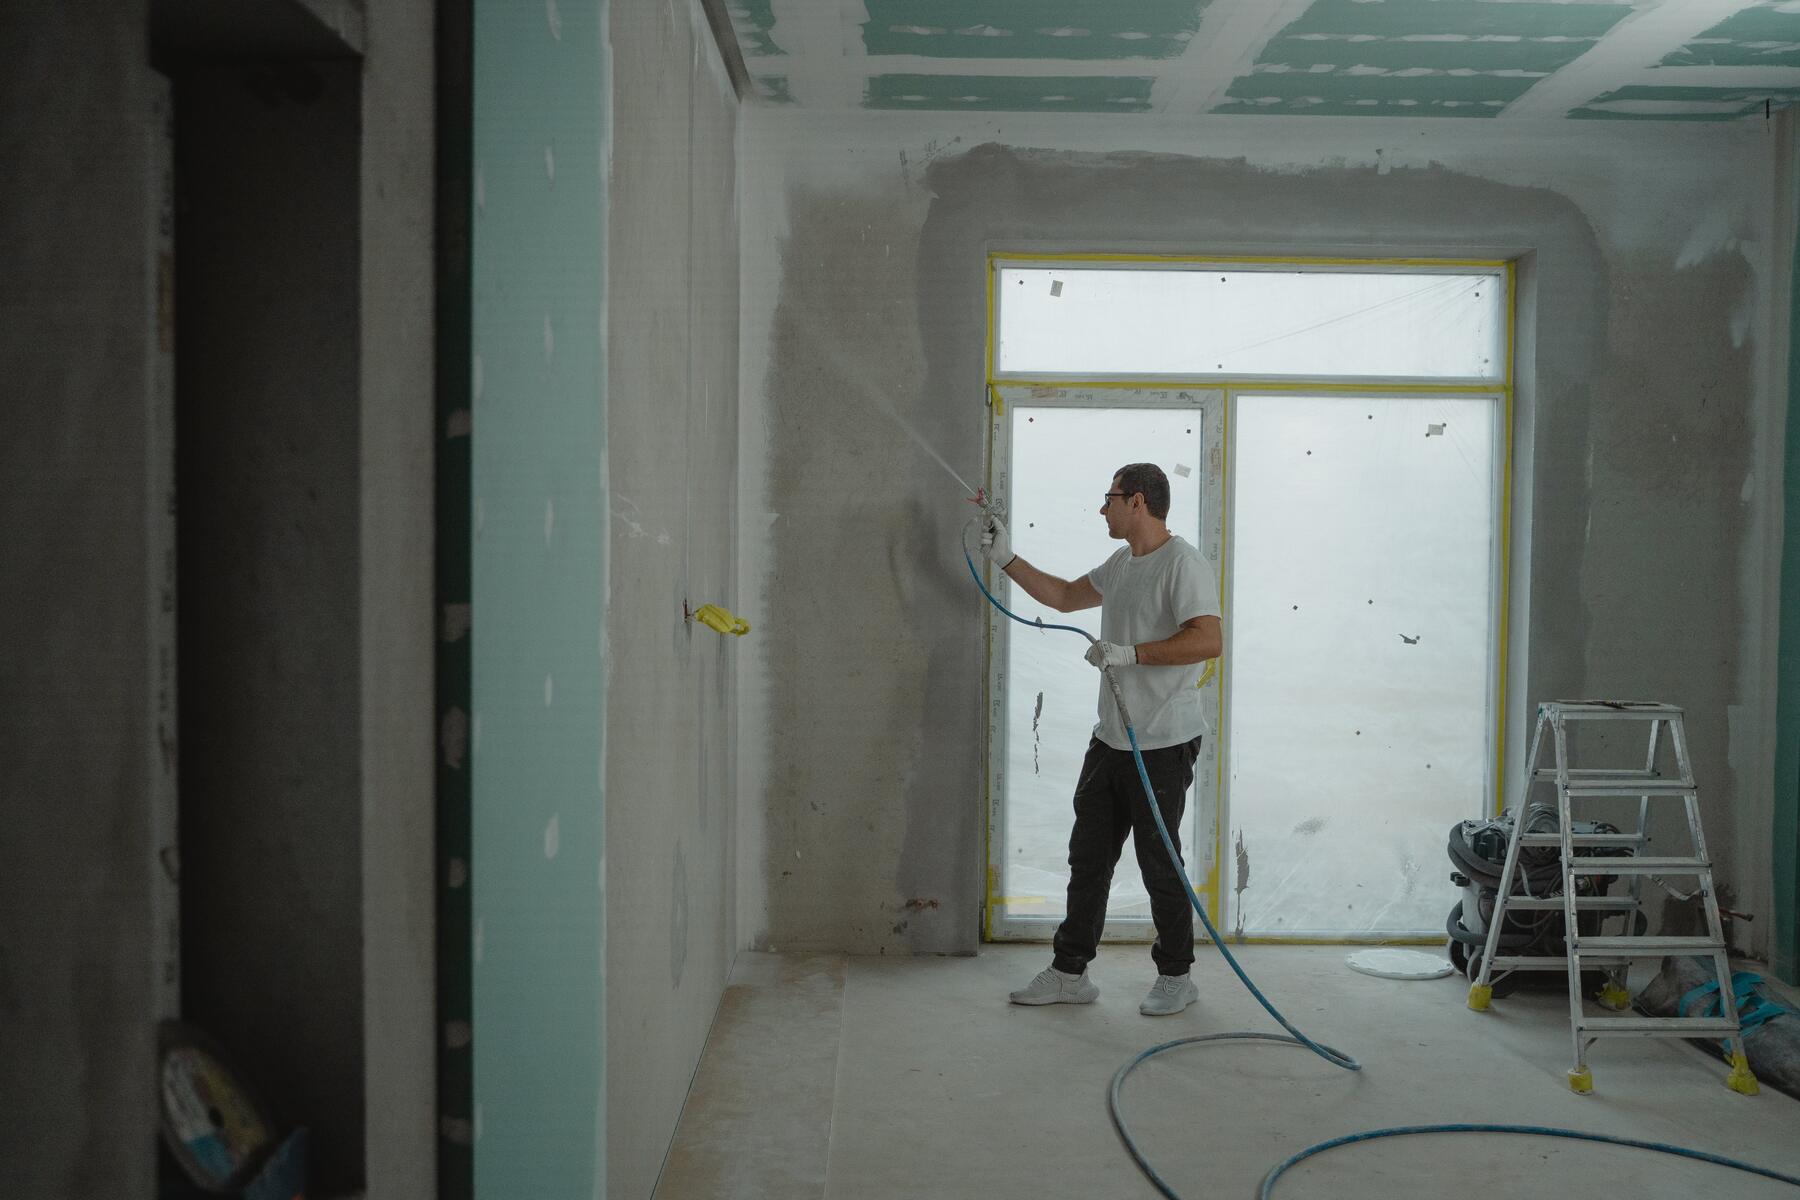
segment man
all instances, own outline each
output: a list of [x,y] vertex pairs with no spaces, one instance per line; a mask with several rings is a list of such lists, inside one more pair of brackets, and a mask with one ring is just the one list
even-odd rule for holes
[[[1171,488],[1160,467],[1136,462],[1115,473],[1100,509],[1110,536],[1127,544],[1089,573],[1071,582],[1048,574],[1012,553],[1005,525],[990,514],[983,531],[982,548],[1010,579],[1041,603],[1062,613],[1102,606],[1101,639],[1085,656],[1096,668],[1114,667],[1164,821],[1179,853],[1181,820],[1206,724],[1197,687],[1202,663],[1222,653],[1222,632],[1217,586],[1211,566],[1192,545],[1166,528]],[[1178,1014],[1198,997],[1189,975],[1193,957],[1193,921],[1189,900],[1155,827],[1117,705],[1102,679],[1097,723],[1076,785],[1066,915],[1054,938],[1054,961],[1024,988],[1009,994],[1016,1004],[1091,1003],[1099,993],[1085,970],[1098,951],[1112,875],[1128,833],[1132,835],[1157,934],[1151,953],[1159,975],[1139,1009],[1146,1015]]]

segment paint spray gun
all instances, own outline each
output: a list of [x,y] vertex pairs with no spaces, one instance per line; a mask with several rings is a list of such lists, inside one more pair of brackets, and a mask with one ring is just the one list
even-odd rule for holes
[[965,553],[967,553],[966,531],[971,526],[978,528],[978,541],[987,535],[991,521],[1004,519],[1005,509],[1002,501],[986,492],[985,488],[970,489],[971,494],[964,497],[965,501],[978,507],[979,513],[971,519],[965,527]]

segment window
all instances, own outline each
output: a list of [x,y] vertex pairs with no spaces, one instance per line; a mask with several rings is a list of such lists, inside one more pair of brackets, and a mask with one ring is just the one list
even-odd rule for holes
[[[1182,833],[1187,867],[1218,925],[1251,938],[1437,936],[1452,897],[1441,849],[1450,824],[1495,809],[1504,564],[1510,272],[1504,264],[1233,263],[994,258],[992,490],[1007,506],[1016,549],[1046,570],[1074,578],[1113,552],[1096,509],[1110,474],[1128,461],[1157,461],[1172,481],[1171,527],[1207,554],[1220,580],[1227,651],[1202,687],[1211,725]],[[1035,632],[997,617],[990,625],[989,937],[1045,940],[1062,917],[1072,793],[1098,699],[1098,681],[1072,636]],[[1130,847],[1115,874],[1106,936],[1145,941],[1154,934]],[[1003,600],[1029,619],[1038,606],[995,571]],[[1098,629],[1098,612],[1045,617]]]
[[1063,269],[1000,265],[997,284],[997,378],[1017,374],[1082,377],[1163,375],[1268,378],[1370,379],[1498,382],[1503,369],[1503,278],[1493,273],[1434,273],[1331,270]]

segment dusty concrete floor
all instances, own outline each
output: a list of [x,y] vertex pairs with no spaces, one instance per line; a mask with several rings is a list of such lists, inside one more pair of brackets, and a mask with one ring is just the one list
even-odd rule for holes
[[[985,946],[977,958],[873,958],[741,953],[655,1194],[659,1200],[741,1197],[811,1198],[1113,1196],[1154,1196],[1117,1141],[1104,1105],[1112,1073],[1136,1052],[1161,1041],[1210,1032],[1275,1029],[1210,948],[1195,963],[1201,1002],[1176,1018],[1146,1019],[1135,1008],[1155,973],[1145,947],[1105,947],[1092,972],[1102,994],[1094,1006],[1011,1007],[1005,996],[1049,961],[1045,946]],[[1468,1011],[1461,978],[1401,983],[1351,973],[1336,947],[1243,947],[1244,967],[1300,1028],[1362,1060],[1365,1071],[1350,1075],[1297,1048],[1247,1043],[1177,1049],[1139,1068],[1124,1091],[1127,1116],[1151,1160],[1183,1197],[1251,1197],[1269,1166],[1302,1147],[1346,1132],[1388,1125],[1481,1121],[1556,1125],[1684,1145],[1800,1174],[1800,1103],[1770,1089],[1749,1099],[1724,1088],[1724,1066],[1680,1041],[1604,1040],[1589,1052],[1596,1093],[1578,1098],[1564,1084],[1570,1047],[1565,994],[1549,990],[1514,993],[1483,1016]],[[1537,1196],[1574,1189],[1632,1198],[1731,1194],[1735,1200],[1796,1195],[1794,1188],[1739,1172],[1644,1152],[1547,1139],[1444,1135],[1344,1148],[1288,1172],[1276,1195],[1353,1200],[1450,1193]]]

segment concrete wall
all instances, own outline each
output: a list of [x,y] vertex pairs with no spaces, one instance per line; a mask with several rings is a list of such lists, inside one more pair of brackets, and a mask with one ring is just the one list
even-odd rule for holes
[[53,1197],[147,1195],[154,1179],[156,1107],[151,967],[148,713],[150,702],[145,546],[147,487],[145,396],[153,333],[149,263],[149,86],[144,2],[100,6],[10,5],[0,21],[0,154],[10,185],[0,213],[0,371],[8,401],[0,407],[0,545],[0,607],[10,615],[11,634],[0,641],[0,753],[0,813],[0,1029],[0,1194],[25,1200]]
[[[1773,616],[1766,601],[1781,450],[1767,435],[1783,401],[1770,349],[1786,315],[1785,271],[1770,256],[1776,205],[1771,134],[1760,124],[1652,127],[1239,118],[1168,122],[1111,117],[813,115],[763,108],[747,120],[744,145],[743,594],[773,618],[742,674],[743,916],[746,945],[875,953],[974,951],[982,891],[981,614],[955,546],[966,511],[954,487],[880,410],[890,403],[967,477],[983,469],[984,255],[989,246],[1233,253],[1414,254],[1523,258],[1524,296],[1515,531],[1530,585],[1516,588],[1509,690],[1510,765],[1536,700],[1571,695],[1654,697],[1684,703],[1722,889],[1732,907],[1767,911]],[[1757,948],[1768,922],[1741,931]]]
[[434,1],[386,0],[367,7],[362,78],[360,209],[360,672],[362,965],[367,1187],[376,1200],[437,1198],[436,1048],[434,953],[434,748],[432,567],[433,561],[434,139]]
[[[608,615],[607,793],[607,921],[608,1194],[617,1200],[650,1196],[738,945],[733,924],[737,659],[760,635],[766,612],[740,603],[736,582],[738,250],[735,193],[737,106],[702,13],[688,0],[612,5],[612,54],[615,67],[610,226],[608,422],[611,580]],[[741,640],[683,620],[684,605],[718,604],[748,618],[757,631]]]
[[[0,152],[14,186],[0,212],[0,264],[5,278],[0,363],[10,387],[3,420],[6,562],[0,582],[20,631],[0,653],[0,701],[21,718],[4,724],[0,801],[10,832],[0,843],[0,1088],[12,1100],[0,1125],[0,1194],[25,1198],[152,1195],[156,1185],[155,998],[149,880],[158,867],[146,794],[153,774],[149,621],[152,573],[147,561],[146,377],[159,329],[150,254],[148,6],[134,2],[91,11],[44,4],[10,5],[0,19]],[[320,174],[279,190],[277,204],[321,202],[322,210],[290,213],[298,224],[330,218],[338,251],[302,265],[335,273],[333,311],[293,312],[331,383],[303,398],[336,411],[287,433],[316,449],[338,435],[328,467],[349,485],[316,500],[351,527],[329,547],[330,617],[352,616],[323,657],[353,688],[328,719],[353,756],[295,768],[300,786],[336,786],[333,841],[291,887],[305,909],[327,892],[331,939],[297,919],[281,930],[350,954],[327,984],[311,979],[295,993],[340,1008],[318,1066],[344,1067],[362,1057],[358,958],[370,961],[370,1182],[379,1196],[432,1195],[430,661],[430,160],[431,32],[431,3],[385,4],[369,23],[363,95],[373,172],[362,181],[365,274],[358,338],[354,70],[324,101],[352,139],[307,164]],[[325,1123],[341,1127],[327,1158],[360,1140],[360,1081],[349,1078]],[[212,347],[242,371],[297,365],[303,346]],[[209,29],[235,55],[269,5]],[[212,843],[222,859],[255,858],[279,845]],[[366,869],[361,895],[371,932],[358,955],[357,873]],[[380,566],[361,581],[337,568],[359,556]],[[213,830],[190,829],[201,875]],[[239,810],[267,812],[267,792],[239,793]],[[286,526],[273,532],[289,550],[312,552]],[[225,555],[220,567],[244,581],[244,559]],[[285,225],[271,234],[276,247],[304,235]],[[287,643],[269,652],[307,673]],[[360,861],[357,805],[369,797]],[[192,295],[197,317],[221,296]],[[269,332],[270,311],[240,314]],[[238,268],[268,267],[253,247]]]
[[[1769,951],[1770,966],[1785,982],[1800,983],[1800,230],[1793,221],[1777,229],[1787,237],[1777,240],[1775,259],[1789,263],[1790,310],[1786,346],[1787,403],[1782,434],[1784,461],[1779,580],[1770,586],[1769,604],[1778,607],[1779,653],[1770,657],[1778,680],[1777,733],[1772,785],[1773,815],[1770,844],[1773,896]],[[1796,130],[1800,128],[1800,114],[1791,108],[1782,112],[1775,147],[1777,167],[1777,204],[1783,213],[1795,213],[1800,175],[1796,170]]]

